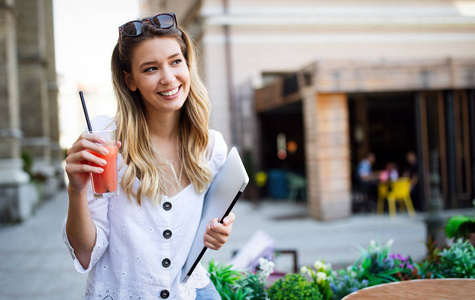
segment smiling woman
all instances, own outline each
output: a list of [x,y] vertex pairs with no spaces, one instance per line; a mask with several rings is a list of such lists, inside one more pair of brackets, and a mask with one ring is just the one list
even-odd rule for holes
[[132,69],[130,73],[125,72],[125,80],[128,88],[132,91],[140,90],[145,107],[146,114],[147,119],[169,120],[169,118],[174,118],[173,114],[179,114],[179,110],[183,105],[186,99],[190,89],[190,76],[186,62],[179,45],[174,38],[167,37],[165,38],[156,38],[145,41],[138,46],[135,51],[135,55],[132,61]]
[[[208,128],[210,108],[208,94],[199,77],[193,42],[185,31],[178,26],[174,14],[166,14],[129,22],[119,27],[119,38],[114,48],[111,61],[113,85],[117,100],[117,115],[113,118],[103,116],[92,120],[92,127],[96,130],[108,128],[117,129],[117,139],[122,145],[119,150],[119,195],[109,199],[94,200],[89,184],[89,173],[101,174],[103,162],[87,150],[106,151],[100,137],[84,132],[67,152],[66,169],[69,179],[69,210],[63,229],[63,237],[73,256],[76,270],[82,273],[89,272],[85,298],[139,299],[221,299],[204,268],[199,264],[185,284],[180,281],[181,273],[199,225],[205,192],[226,159],[227,147],[221,134]],[[235,216],[231,213],[219,224],[217,217],[210,221],[203,238],[205,247],[216,250],[222,247],[229,237]]]

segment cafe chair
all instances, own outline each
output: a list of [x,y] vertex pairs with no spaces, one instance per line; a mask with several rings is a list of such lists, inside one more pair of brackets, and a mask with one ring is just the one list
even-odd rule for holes
[[287,172],[287,181],[289,192],[288,196],[288,200],[295,202],[297,199],[299,192],[303,200],[306,196],[306,182],[305,177],[302,176],[291,172]]
[[411,187],[411,183],[409,178],[400,178],[390,184],[390,188],[387,194],[386,198],[388,201],[389,211],[391,218],[394,218],[396,214],[396,201],[405,206],[408,213],[411,218],[415,217],[415,212],[410,194]]
[[384,210],[384,202],[388,195],[389,187],[388,183],[380,183],[378,186],[378,191],[377,208],[377,212],[378,214],[382,214]]

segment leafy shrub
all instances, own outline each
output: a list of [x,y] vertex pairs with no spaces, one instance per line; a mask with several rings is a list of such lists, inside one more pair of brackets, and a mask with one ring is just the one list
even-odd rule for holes
[[244,278],[244,274],[242,272],[238,271],[232,269],[232,265],[216,264],[213,260],[209,262],[208,271],[210,275],[210,279],[215,286],[222,299],[233,300],[237,300],[246,299],[248,291],[246,290],[241,290],[235,291],[234,285],[240,280]]
[[278,280],[273,283],[268,290],[268,295],[270,299],[275,300],[322,300],[322,296],[319,291],[317,287],[310,282],[303,276],[299,274],[287,274],[285,277]]
[[440,262],[439,266],[440,272],[443,277],[450,278],[475,278],[475,248],[471,245],[469,241],[463,241],[462,239],[458,239],[450,248],[444,250],[439,254],[440,258]]
[[266,282],[267,278],[273,271],[274,267],[274,263],[264,258],[259,258],[259,268],[256,273],[248,272],[244,272],[233,270],[232,265],[216,264],[213,260],[209,264],[208,270],[211,279],[222,299],[231,300],[239,300],[243,299],[250,300],[267,300]]
[[348,266],[347,268],[342,270],[334,271],[332,275],[332,280],[329,285],[332,291],[332,300],[339,300],[352,293],[368,286],[368,279],[359,280],[357,274],[355,266]]
[[361,257],[354,264],[357,275],[357,277],[360,281],[364,280],[368,280],[369,286],[398,281],[396,274],[404,269],[395,266],[394,258],[390,257],[389,251],[393,241],[391,239],[384,247],[380,247],[378,243],[372,240],[367,250],[362,248],[360,248],[363,253]]

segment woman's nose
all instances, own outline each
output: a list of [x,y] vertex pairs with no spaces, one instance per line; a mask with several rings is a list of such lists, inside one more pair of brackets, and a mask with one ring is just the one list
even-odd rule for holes
[[172,83],[175,79],[175,76],[173,72],[170,68],[164,68],[162,74],[160,81],[160,83],[164,85]]

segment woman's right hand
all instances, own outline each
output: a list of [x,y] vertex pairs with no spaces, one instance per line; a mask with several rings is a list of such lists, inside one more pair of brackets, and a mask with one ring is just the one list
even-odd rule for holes
[[88,181],[91,173],[95,173],[98,174],[103,172],[103,168],[90,165],[89,162],[93,163],[99,166],[105,166],[107,161],[94,155],[90,151],[106,155],[109,151],[103,146],[106,142],[103,137],[86,132],[84,132],[79,137],[75,143],[68,149],[67,154],[65,170],[69,179],[68,191],[80,192],[87,188]]

